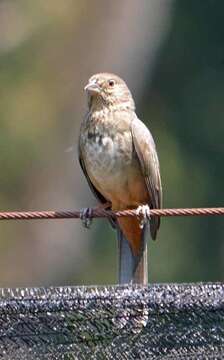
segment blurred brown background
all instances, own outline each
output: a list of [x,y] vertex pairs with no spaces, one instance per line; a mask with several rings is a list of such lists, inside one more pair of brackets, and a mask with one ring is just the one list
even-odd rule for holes
[[[107,71],[116,73],[125,79],[133,93],[137,107],[137,114],[150,128],[156,141],[160,159],[164,194],[164,207],[223,206],[223,194],[224,172],[223,168],[224,102],[224,23],[222,18],[224,3],[217,0],[194,1],[190,0],[175,1],[167,0],[78,1],[42,0],[1,0],[0,8],[0,210],[22,210],[77,209],[96,204],[79,167],[76,148],[80,123],[85,112],[85,96],[83,88],[90,76],[97,72]],[[105,220],[95,220],[90,231],[83,229],[80,220],[59,220],[61,221],[0,222],[0,286],[87,284],[116,283],[116,247],[115,234]],[[150,282],[214,281],[223,279],[224,244],[223,240],[224,226],[223,218],[171,218],[163,219],[157,242],[150,242]]]

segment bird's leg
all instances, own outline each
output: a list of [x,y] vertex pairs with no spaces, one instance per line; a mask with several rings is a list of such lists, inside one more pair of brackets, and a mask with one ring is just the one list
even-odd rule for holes
[[147,225],[150,219],[150,209],[148,205],[142,205],[138,206],[138,207],[136,211],[137,216],[140,217],[140,228],[144,228],[145,225]]
[[107,203],[102,203],[100,204],[96,207],[94,209],[98,210],[102,209],[107,210],[105,209],[111,208],[112,205],[110,201],[105,202]]
[[93,209],[91,208],[84,208],[80,210],[80,218],[82,221],[83,227],[87,228],[89,229],[91,225],[92,221],[92,217]]
[[92,208],[84,208],[80,210],[80,218],[84,227],[89,229],[92,223],[93,219],[92,217],[94,210],[98,210],[110,208],[111,207],[111,203],[109,202],[105,202],[107,203],[100,204],[96,207]]

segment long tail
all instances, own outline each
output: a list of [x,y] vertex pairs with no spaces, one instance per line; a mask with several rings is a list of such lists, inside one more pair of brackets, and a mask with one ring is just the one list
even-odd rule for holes
[[147,244],[146,235],[147,231],[146,227],[143,229],[141,229],[141,241],[140,248],[137,254],[134,253],[133,248],[130,247],[131,243],[127,240],[122,231],[118,226],[117,232],[119,253],[119,284],[125,284],[129,283],[146,285],[148,282],[148,277],[147,254]]

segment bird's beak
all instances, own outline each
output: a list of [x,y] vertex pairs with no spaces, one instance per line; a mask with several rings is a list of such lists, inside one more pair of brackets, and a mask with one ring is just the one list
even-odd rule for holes
[[91,94],[96,95],[94,94],[98,94],[100,93],[100,89],[99,85],[95,82],[89,82],[84,88],[84,90]]

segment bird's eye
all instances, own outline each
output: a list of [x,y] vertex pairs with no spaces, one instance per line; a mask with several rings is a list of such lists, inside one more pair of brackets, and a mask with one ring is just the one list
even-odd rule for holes
[[111,80],[108,81],[109,86],[112,87],[115,85],[115,81],[111,79]]

